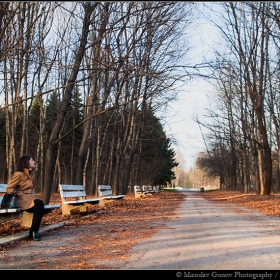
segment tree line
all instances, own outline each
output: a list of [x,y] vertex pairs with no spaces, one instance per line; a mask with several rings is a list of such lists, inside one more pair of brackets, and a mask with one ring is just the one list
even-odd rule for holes
[[219,176],[221,188],[238,190],[244,193],[255,192],[262,195],[268,195],[272,192],[278,193],[280,184],[280,175],[279,171],[280,161],[279,147],[280,143],[280,106],[279,83],[280,9],[279,2],[224,2],[205,6],[204,15],[219,31],[220,35],[218,45],[213,46],[213,60],[209,64],[207,78],[215,87],[215,91],[212,104],[205,111],[205,115],[197,118],[197,122],[208,131],[204,135],[206,150],[200,153],[195,163],[213,176]]
[[[1,181],[6,182],[15,169],[18,156],[31,153],[37,162],[36,185],[42,191],[44,203],[48,203],[52,192],[57,190],[58,183],[85,184],[89,193],[95,194],[97,184],[111,184],[115,193],[125,193],[128,187],[137,184],[165,184],[174,178],[174,169],[177,165],[171,145],[175,141],[166,135],[163,124],[169,101],[175,100],[179,84],[200,76],[210,82],[215,89],[204,115],[196,118],[198,125],[204,128],[202,133],[206,149],[198,155],[196,164],[211,177],[219,176],[221,188],[239,190],[245,193],[253,191],[265,195],[278,191],[280,182],[279,157],[280,134],[279,129],[279,54],[280,8],[278,2],[220,2],[200,3],[165,2],[0,2],[0,66],[1,105],[0,112],[1,124],[0,153],[2,170]],[[200,64],[192,65],[187,57],[192,46],[190,35],[194,30],[192,24],[202,16],[220,31],[219,43],[212,46],[213,58],[202,58]]]
[[0,2],[0,84],[1,88],[0,133],[1,182],[6,182],[15,170],[18,158],[25,154],[31,154],[37,162],[36,183],[37,189],[42,192],[44,202],[48,204],[52,193],[56,191],[58,184],[85,184],[89,194],[96,194],[97,184],[111,184],[114,194],[127,192],[128,186],[147,184],[165,184],[174,178],[173,168],[179,164],[175,161],[175,153],[171,146],[173,140],[166,136],[161,119],[157,115],[158,111],[164,112],[169,101],[176,97],[176,82],[184,80],[186,75],[179,70],[181,61],[186,51],[186,42],[182,36],[189,23],[188,16],[191,12],[192,3],[166,2]]

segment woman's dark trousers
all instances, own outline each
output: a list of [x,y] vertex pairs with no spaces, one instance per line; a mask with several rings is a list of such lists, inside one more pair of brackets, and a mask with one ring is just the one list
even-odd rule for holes
[[45,210],[43,201],[39,199],[35,199],[34,201],[35,205],[31,208],[24,211],[26,211],[30,213],[33,213],[33,218],[31,226],[29,231],[31,234],[34,230],[34,232],[38,232],[39,230],[40,225],[42,218],[45,213]]

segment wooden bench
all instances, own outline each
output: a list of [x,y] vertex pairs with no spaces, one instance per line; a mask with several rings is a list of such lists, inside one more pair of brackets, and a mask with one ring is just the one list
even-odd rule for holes
[[155,192],[155,193],[159,193],[160,192],[160,188],[157,184],[157,186],[153,186],[153,188]]
[[72,185],[60,184],[59,187],[62,203],[62,215],[71,215],[71,211],[74,209],[79,209],[80,212],[87,212],[87,208],[92,205],[97,204],[99,203],[101,199],[99,198],[86,199],[86,191],[85,186],[81,185]]
[[98,197],[100,198],[99,205],[102,209],[105,209],[106,207],[106,205],[114,205],[115,200],[119,200],[124,198],[124,195],[115,195],[113,196],[112,190],[111,186],[107,185],[98,185]]
[[134,191],[135,197],[140,197],[149,195],[150,197],[152,194],[159,193],[160,191],[160,190],[159,186],[143,185],[142,188],[140,186],[136,185],[134,187]]
[[[32,221],[33,217],[33,213],[31,213],[24,211],[19,208],[13,209],[4,209],[0,208],[0,223],[5,222],[13,219],[22,218],[22,220],[21,224],[23,227],[30,228],[31,226]],[[48,213],[56,209],[57,209],[61,208],[59,204],[51,204],[43,206],[45,207],[45,213]],[[6,188],[7,184],[0,184],[0,193],[6,193]],[[3,196],[0,196],[0,203],[1,203]]]
[[157,192],[155,190],[153,187],[154,186],[148,186],[148,192],[152,194]]
[[142,188],[143,191],[149,193],[147,194],[151,195],[156,192],[155,191],[155,189],[154,191],[153,186],[143,185]]
[[148,191],[144,191],[143,188],[142,189],[139,185],[135,185],[134,188],[134,194],[136,198],[140,198],[149,194],[149,193]]

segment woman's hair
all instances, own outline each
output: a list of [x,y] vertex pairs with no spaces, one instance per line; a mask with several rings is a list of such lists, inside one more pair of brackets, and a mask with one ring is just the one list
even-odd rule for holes
[[32,157],[29,155],[24,155],[26,156],[22,156],[19,160],[17,168],[17,171],[24,171],[24,168],[29,169],[29,162]]

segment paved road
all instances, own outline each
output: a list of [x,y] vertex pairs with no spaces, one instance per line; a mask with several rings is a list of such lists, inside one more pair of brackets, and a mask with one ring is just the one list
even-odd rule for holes
[[136,269],[193,270],[278,270],[280,266],[280,218],[266,216],[256,211],[241,207],[229,202],[215,202],[207,200],[203,198],[203,193],[192,192],[188,192],[186,201],[182,203],[176,217],[167,223],[167,228],[160,231],[154,235],[149,239],[139,243],[134,247],[130,253],[132,254],[122,269],[132,270]]

